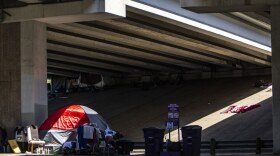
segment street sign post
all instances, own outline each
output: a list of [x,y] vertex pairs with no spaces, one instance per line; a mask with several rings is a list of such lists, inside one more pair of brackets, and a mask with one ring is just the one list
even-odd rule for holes
[[178,139],[180,142],[180,131],[179,126],[180,128],[179,115],[179,106],[176,104],[169,104],[168,107],[168,120],[166,122],[166,129],[170,130],[169,131],[169,139],[171,142],[171,138],[170,134],[171,128],[172,130],[175,126],[178,127]]

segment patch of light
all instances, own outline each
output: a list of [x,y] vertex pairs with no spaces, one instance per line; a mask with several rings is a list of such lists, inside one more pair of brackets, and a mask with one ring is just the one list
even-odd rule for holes
[[230,33],[204,24],[198,22],[172,13],[162,10],[161,10],[157,8],[133,1],[128,1],[126,5],[143,10],[148,12],[162,16],[185,24],[205,30],[206,30],[213,33],[218,34],[223,36],[237,41],[242,42],[249,45],[271,52],[271,48],[269,47],[258,43],[247,39]]
[[[202,131],[203,130],[212,126],[222,121],[235,115],[237,115],[234,113],[229,113],[221,114],[222,111],[226,110],[229,106],[234,105],[239,106],[252,104],[256,104],[261,102],[271,97],[272,97],[272,92],[269,92],[267,91],[271,89],[271,86],[259,92],[241,100],[231,104],[230,105],[208,115],[193,122],[187,125],[198,125],[202,127]],[[177,139],[178,133],[178,129],[176,129],[171,132],[171,140],[174,141]],[[164,140],[168,139],[168,134],[166,134],[164,138],[166,139]],[[257,107],[256,109],[258,109]]]

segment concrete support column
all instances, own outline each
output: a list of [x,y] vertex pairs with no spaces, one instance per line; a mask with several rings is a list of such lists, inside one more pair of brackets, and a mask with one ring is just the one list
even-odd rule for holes
[[20,41],[20,23],[15,23],[13,24],[0,24],[0,126],[4,128],[8,131],[13,131],[16,125],[21,124],[21,105],[20,107],[21,102],[20,81]]
[[[33,124],[40,125],[47,116],[47,83],[46,85],[47,77],[46,32],[46,28],[45,24],[39,22],[30,21],[18,23],[0,24],[0,98],[0,126],[6,128],[8,132],[12,132],[16,125],[26,125]],[[10,138],[13,134],[9,134]]]
[[32,21],[26,22],[21,22],[21,113],[22,115],[21,120],[23,125],[34,124],[39,125],[46,119],[47,115],[47,69],[46,36],[46,24],[40,22]]
[[271,9],[271,26],[272,46],[272,70],[273,90],[273,149],[274,153],[280,153],[280,20],[279,16],[280,12],[280,6],[272,6]]

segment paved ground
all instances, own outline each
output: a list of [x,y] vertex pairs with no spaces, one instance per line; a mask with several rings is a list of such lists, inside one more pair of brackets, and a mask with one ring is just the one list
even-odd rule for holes
[[[253,154],[223,154],[221,155],[217,154],[217,156],[280,156],[280,155],[276,154],[277,155],[269,154],[257,154],[259,155]],[[7,156],[5,155],[10,156],[27,156],[24,154],[0,154],[0,156]],[[144,154],[133,154],[131,155],[138,156],[144,156]],[[199,156],[210,156],[210,154],[202,154]],[[40,156],[48,156],[46,155],[37,155]],[[36,156],[35,154],[31,156]],[[126,156],[124,155],[119,155],[122,156]],[[67,155],[70,156],[72,155]]]
[[[180,85],[163,85],[144,92],[139,88],[125,87],[109,89],[104,91],[93,93],[78,93],[65,96],[54,100],[49,103],[49,114],[53,113],[57,109],[66,105],[77,103],[85,105],[94,109],[102,115],[106,119],[113,129],[117,130],[124,134],[127,138],[136,141],[143,141],[143,136],[142,128],[150,126],[164,128],[164,122],[167,117],[167,105],[171,103],[176,103],[180,105],[180,113],[181,125],[194,124],[202,125],[203,129],[202,140],[208,140],[213,137],[217,140],[251,140],[260,137],[263,139],[272,139],[271,96],[272,92],[267,89],[257,88],[253,87],[254,82],[259,79],[263,79],[270,83],[271,77],[254,77],[252,78],[234,78],[222,79],[202,80],[188,81],[184,84]],[[233,104],[240,105],[256,104],[260,103],[261,107],[243,114],[220,114],[226,107]],[[172,139],[174,140],[178,137],[174,135]]]
[[[279,154],[251,154],[247,153],[246,155],[246,153],[238,154],[239,153],[229,154],[223,153],[221,154],[217,153],[216,156],[280,156]],[[138,154],[140,153],[131,153],[131,155],[138,156],[144,156],[144,153]],[[211,156],[211,154],[205,153],[201,153],[200,156]]]

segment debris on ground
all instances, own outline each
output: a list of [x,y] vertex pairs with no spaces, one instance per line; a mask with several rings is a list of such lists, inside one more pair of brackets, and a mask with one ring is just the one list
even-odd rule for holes
[[260,104],[255,104],[251,105],[237,106],[235,105],[229,106],[225,111],[221,112],[221,114],[226,113],[244,113],[253,109],[260,107]]

